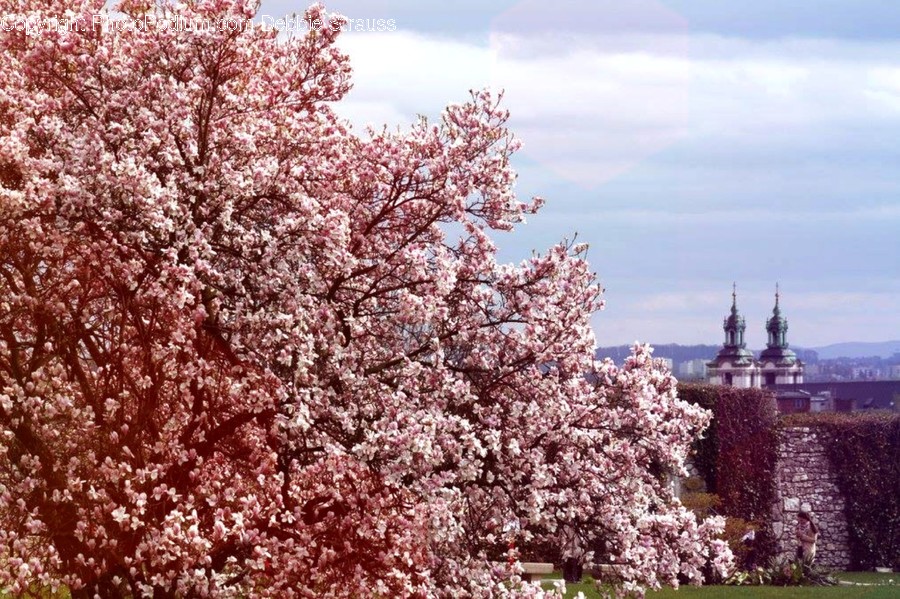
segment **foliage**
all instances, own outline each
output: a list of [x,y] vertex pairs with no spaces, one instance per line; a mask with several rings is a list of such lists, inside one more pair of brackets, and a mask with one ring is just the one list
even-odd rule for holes
[[[251,18],[256,6],[233,0],[190,0],[184,3],[123,0],[117,10],[145,25],[131,28],[54,28],[35,33],[0,30],[0,585],[18,593],[32,584],[70,587],[74,597],[272,596],[493,596],[540,594],[518,582],[517,565],[496,565],[487,553],[510,535],[523,543],[558,543],[565,524],[634,587],[677,583],[679,575],[697,583],[708,561],[724,572],[730,561],[718,518],[700,522],[671,496],[666,476],[681,472],[690,443],[709,421],[708,413],[677,398],[675,380],[638,347],[622,368],[594,361],[590,317],[602,304],[599,285],[583,257],[586,248],[563,243],[518,265],[498,265],[490,231],[511,229],[541,205],[515,199],[510,157],[517,146],[496,98],[484,92],[446,110],[438,124],[422,119],[408,131],[355,135],[329,108],[349,90],[349,63],[333,44],[341,28],[327,26],[284,40],[265,27],[161,27],[162,22],[216,23]],[[103,13],[103,0],[0,0],[0,11],[12,21]],[[332,19],[316,5],[305,14],[308,22]]]
[[759,389],[737,389],[723,386],[716,404],[715,419],[718,424],[719,455],[718,460],[718,493],[722,499],[722,506],[725,513],[751,520],[769,512],[774,498],[774,470],[777,447],[777,440],[774,428],[777,412],[774,398],[771,394]]
[[699,517],[704,517],[719,513],[717,508],[721,505],[721,500],[717,494],[697,492],[689,492],[683,494],[681,498],[682,504],[693,512]]
[[706,493],[706,484],[703,478],[699,476],[689,476],[682,481],[682,488],[689,493]]
[[[705,482],[707,491],[711,493],[717,493],[717,474],[719,450],[718,422],[714,417],[708,428],[694,443],[692,447],[692,461]],[[687,383],[679,382],[678,387],[679,397],[683,400],[715,413],[718,398],[722,388],[717,385],[698,383]]]
[[869,569],[878,566],[900,568],[900,415],[885,413],[824,413],[792,416],[784,420],[783,426],[807,426],[826,436],[827,455],[837,478],[837,483],[846,503],[846,513],[850,537],[851,562],[854,568]]
[[[735,562],[738,568],[752,569],[761,555],[759,539],[764,536],[757,522],[750,522],[738,517],[726,517],[726,523],[721,537],[726,541],[735,557]],[[743,539],[750,530],[754,531],[754,541],[747,543]]]
[[[739,568],[756,561],[758,552],[758,545],[755,541],[749,544],[743,541],[746,534],[752,530],[758,539],[760,524],[753,522],[749,522],[741,518],[730,516],[725,516],[725,526],[720,536],[728,545],[735,558],[735,564]],[[704,518],[720,514],[721,499],[714,493],[684,493],[681,498],[682,504],[700,518]]]
[[[736,522],[741,521],[758,530],[754,547],[761,558],[773,555],[773,542],[766,533],[771,506],[775,495],[774,472],[777,448],[777,439],[775,427],[777,409],[774,398],[764,391],[757,389],[740,389],[716,385],[692,383],[679,383],[679,396],[689,402],[714,411],[713,421],[704,437],[695,441],[692,451],[694,465],[702,475],[710,492],[715,490],[718,497],[717,512]],[[736,547],[735,540],[731,539],[732,550]]]
[[767,568],[758,568],[755,572],[742,573],[732,579],[732,584],[761,584],[777,586],[801,586],[805,585],[824,586],[834,586],[838,584],[837,579],[826,569],[820,566],[807,564],[801,560],[791,560],[783,558],[772,558]]

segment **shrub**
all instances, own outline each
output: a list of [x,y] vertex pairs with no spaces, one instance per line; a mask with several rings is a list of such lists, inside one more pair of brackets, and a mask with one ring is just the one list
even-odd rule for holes
[[806,564],[800,560],[789,560],[781,558],[771,560],[768,568],[763,571],[761,583],[776,586],[799,586],[804,585],[827,586],[835,586],[838,582],[828,570],[820,566]]
[[769,585],[774,586],[834,586],[840,582],[825,568],[814,565],[810,566],[798,560],[789,560],[782,558],[772,558],[767,567],[757,567],[749,571],[737,571],[725,582],[730,585],[743,586]]
[[[774,542],[767,533],[768,519],[775,494],[774,474],[777,448],[776,422],[777,410],[775,399],[770,393],[757,389],[739,389],[710,384],[680,383],[678,388],[681,399],[713,411],[714,417],[704,436],[696,441],[692,447],[693,462],[706,484],[706,490],[719,496],[715,511],[734,523],[736,538],[730,543],[741,564],[746,557],[746,548],[739,543],[740,539],[750,525],[758,531],[754,545],[759,560],[774,555]],[[683,485],[692,497],[686,501],[698,502],[696,485],[688,477]]]
[[758,559],[765,559],[774,554],[774,541],[768,533],[768,520],[775,497],[775,483],[774,476],[777,448],[777,435],[775,429],[777,410],[774,398],[771,394],[759,389],[738,389],[721,387],[715,411],[717,425],[719,454],[717,461],[717,488],[722,500],[721,512],[730,517],[757,523],[759,530],[755,542]]
[[715,411],[715,419],[718,425],[718,437],[719,453],[717,467],[717,490],[722,499],[722,507],[726,514],[752,520],[769,512],[774,498],[774,473],[777,440],[774,428],[777,412],[774,397],[769,393],[756,389],[736,389],[722,386]]
[[702,477],[698,476],[690,476],[682,481],[682,487],[686,493],[706,493],[706,483]]
[[[759,545],[755,539],[752,543],[743,542],[744,536],[751,530],[755,531],[757,540],[759,536],[760,524],[748,521],[738,517],[725,516],[725,527],[719,538],[727,542],[735,558],[735,563],[739,568],[750,569],[754,567],[759,555],[758,549]],[[705,518],[721,514],[721,498],[716,494],[696,492],[684,493],[681,499],[683,505],[692,511],[699,518]]]
[[[760,558],[759,541],[762,537],[759,524],[736,517],[726,517],[726,522],[722,537],[728,544],[735,557],[735,564],[740,568],[751,570]],[[744,536],[752,529],[755,534],[755,539],[750,543],[743,542]]]
[[718,495],[710,493],[694,492],[687,492],[681,498],[682,504],[687,508],[694,512],[699,517],[707,517],[712,515],[716,515],[719,513],[717,509],[720,505],[721,501]]

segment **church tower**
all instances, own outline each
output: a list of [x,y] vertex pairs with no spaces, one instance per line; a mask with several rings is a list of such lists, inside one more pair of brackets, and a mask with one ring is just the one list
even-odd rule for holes
[[787,320],[781,314],[779,303],[780,297],[778,286],[776,283],[775,304],[772,317],[767,320],[766,328],[768,335],[767,348],[761,353],[759,361],[764,386],[779,384],[797,384],[803,382],[803,365],[794,352],[788,348],[786,336],[788,328]]
[[733,287],[733,301],[730,314],[724,321],[725,342],[714,360],[708,363],[708,379],[710,383],[744,388],[759,387],[761,382],[759,367],[753,355],[746,347],[744,336],[746,325],[744,318],[738,312],[736,301],[736,283]]

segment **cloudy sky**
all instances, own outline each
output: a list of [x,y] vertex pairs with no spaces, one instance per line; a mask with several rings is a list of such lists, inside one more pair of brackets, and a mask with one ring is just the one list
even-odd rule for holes
[[[545,196],[547,207],[516,232],[497,237],[503,260],[517,261],[575,234],[591,246],[589,257],[607,292],[607,309],[593,318],[599,343],[720,343],[733,280],[738,284],[738,303],[748,321],[747,344],[756,349],[765,344],[764,323],[772,307],[775,282],[779,281],[792,345],[811,347],[842,341],[882,341],[900,338],[900,159],[900,3],[888,0],[592,0],[518,1],[334,0],[325,6],[355,19],[394,19],[395,32],[347,32],[340,40],[354,67],[354,89],[337,109],[356,125],[408,125],[418,113],[436,117],[447,103],[466,100],[470,88],[504,89],[512,127],[526,147],[517,157],[518,194]],[[304,10],[301,1],[264,0],[261,12],[275,17]]]

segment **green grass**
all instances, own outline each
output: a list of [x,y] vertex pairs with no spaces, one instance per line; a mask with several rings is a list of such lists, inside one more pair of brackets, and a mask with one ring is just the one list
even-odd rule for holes
[[[647,593],[647,599],[900,599],[900,573],[852,572],[841,572],[833,574],[837,579],[866,586],[806,587],[743,586],[715,586],[693,587],[685,586],[676,590],[668,588],[660,591]],[[574,598],[580,590],[587,599],[597,599],[601,597],[592,583],[568,584],[566,598]],[[65,590],[54,596],[50,594],[41,595],[55,599],[67,599],[71,596]],[[560,579],[561,573],[556,572],[546,576],[543,580]],[[7,595],[0,591],[0,599],[14,599],[12,595]],[[550,584],[545,584],[544,588],[550,588]]]
[[[745,586],[739,587],[731,586],[682,587],[677,590],[667,588],[660,591],[647,593],[647,599],[900,599],[900,573],[851,572],[853,573],[835,573],[835,577],[841,580],[857,583],[861,583],[872,586],[800,587]],[[597,599],[601,597],[592,584],[568,584],[566,598],[575,597],[580,590],[589,599]],[[893,584],[888,583],[893,579]]]
[[890,584],[890,580],[896,585],[900,585],[900,572],[883,573],[873,572],[845,572],[834,575],[840,580],[868,584]]

